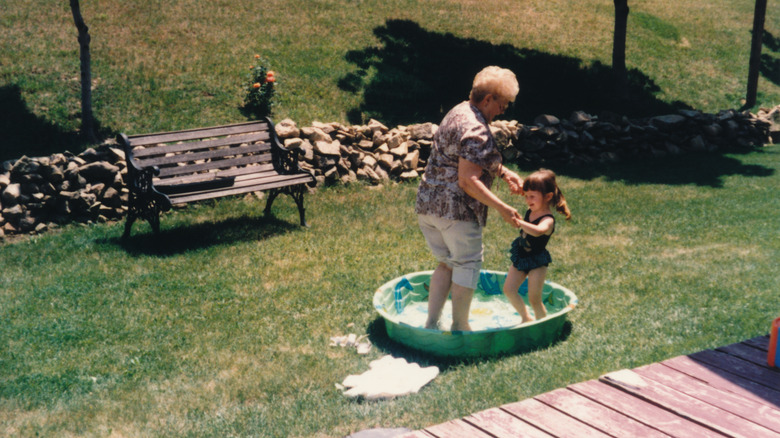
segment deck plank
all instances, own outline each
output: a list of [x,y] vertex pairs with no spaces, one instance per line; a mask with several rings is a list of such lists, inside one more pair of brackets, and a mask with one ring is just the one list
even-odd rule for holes
[[570,389],[588,398],[613,409],[618,410],[622,413],[646,425],[653,427],[670,436],[682,438],[692,437],[703,438],[722,438],[723,435],[700,425],[689,421],[655,405],[647,403],[617,388],[595,380],[569,385]]
[[461,419],[456,419],[440,424],[425,428],[426,432],[437,438],[491,438],[491,436],[483,431],[466,422]]
[[773,389],[780,390],[780,375],[777,371],[769,369],[733,356],[726,353],[712,350],[707,350],[691,354],[688,356],[701,362],[714,366]]
[[629,436],[646,438],[663,437],[670,436],[663,433],[605,406],[591,400],[569,389],[559,389],[534,397],[539,401],[557,409],[611,436],[625,437]]
[[762,350],[766,353],[768,352],[769,342],[769,336],[760,336],[755,338],[754,338],[743,341],[743,343]]
[[600,381],[616,387],[640,399],[661,407],[679,416],[729,436],[745,438],[777,438],[777,434],[764,427],[748,421],[741,417],[697,399],[677,390],[645,378],[631,370],[621,370],[601,377]]
[[780,434],[780,411],[764,403],[729,392],[720,390],[703,382],[659,364],[652,364],[633,370],[641,376],[645,377],[716,407],[722,409]]
[[697,361],[687,356],[681,356],[661,362],[661,364],[707,383],[709,385],[722,390],[731,392],[752,400],[768,404],[780,409],[780,391],[774,390],[758,383],[709,364]]
[[[757,365],[768,368],[767,356],[767,352],[750,346],[746,344],[733,344],[716,348],[716,351],[724,352]],[[780,374],[778,374],[778,378],[780,379]]]
[[556,437],[565,438],[569,437],[574,438],[600,438],[609,437],[606,434],[555,409],[541,402],[534,399],[527,399],[522,401],[501,406],[501,408],[511,414]]
[[550,438],[553,436],[542,431],[499,408],[491,409],[476,413],[464,418],[465,421],[481,429],[498,438]]

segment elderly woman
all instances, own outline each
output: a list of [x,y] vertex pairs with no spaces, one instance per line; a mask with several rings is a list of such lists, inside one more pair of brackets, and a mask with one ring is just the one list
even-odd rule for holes
[[432,276],[429,291],[427,328],[438,328],[441,313],[448,296],[452,295],[452,331],[471,331],[468,320],[471,301],[478,282],[483,259],[482,230],[486,223],[488,207],[496,209],[507,223],[518,227],[521,216],[516,209],[503,202],[491,190],[494,178],[499,177],[507,183],[513,193],[520,193],[523,181],[517,174],[504,167],[489,126],[494,118],[503,113],[519,92],[519,86],[515,75],[509,70],[490,65],[475,76],[468,101],[458,104],[446,114],[434,138],[433,148],[418,190],[415,210],[418,215],[419,225],[429,247],[439,263]]

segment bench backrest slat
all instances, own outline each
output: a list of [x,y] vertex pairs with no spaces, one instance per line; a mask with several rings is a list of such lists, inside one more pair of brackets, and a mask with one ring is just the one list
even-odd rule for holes
[[272,158],[270,153],[239,157],[197,164],[190,164],[182,166],[175,166],[160,168],[159,178],[181,175],[212,170],[213,169],[223,169],[235,166],[244,166],[250,164],[266,162],[270,162]]
[[151,134],[132,136],[128,137],[132,146],[152,145],[156,144],[191,140],[239,134],[258,131],[268,131],[268,124],[264,122],[251,122],[249,123],[210,128],[205,128],[181,131]]
[[136,158],[151,156],[185,152],[231,145],[239,145],[244,143],[265,142],[269,140],[270,134],[266,131],[256,133],[237,135],[221,138],[199,141],[190,141],[181,143],[165,144],[140,147],[136,147],[133,151],[133,157]]
[[202,160],[218,160],[241,155],[264,153],[270,151],[271,146],[267,143],[256,143],[256,144],[225,148],[207,150],[199,152],[175,154],[173,155],[136,158],[137,164],[143,167],[160,166],[182,163],[187,163]]

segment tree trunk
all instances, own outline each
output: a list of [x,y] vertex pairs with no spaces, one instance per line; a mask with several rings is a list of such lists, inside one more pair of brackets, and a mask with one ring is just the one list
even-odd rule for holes
[[84,22],[81,14],[78,0],[70,0],[70,4],[75,24],[78,30],[78,39],[80,47],[81,96],[82,122],[81,132],[84,138],[91,143],[97,143],[97,137],[95,133],[95,124],[92,110],[91,93],[91,74],[89,45],[91,38],[88,32],[88,28]]
[[621,93],[625,93],[626,89],[627,76],[626,63],[626,51],[627,23],[629,12],[628,0],[614,0],[615,14],[615,20],[613,36],[612,68],[618,82],[617,83]]
[[752,107],[756,104],[758,83],[760,70],[764,26],[767,4],[767,0],[756,0],[755,6],[749,67],[746,101],[744,106],[746,109]]

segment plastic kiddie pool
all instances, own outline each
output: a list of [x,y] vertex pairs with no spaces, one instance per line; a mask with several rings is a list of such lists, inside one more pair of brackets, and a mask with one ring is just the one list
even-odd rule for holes
[[[543,290],[543,302],[547,310],[547,317],[523,324],[521,318],[502,293],[506,272],[483,270],[471,304],[469,322],[472,332],[449,331],[424,328],[427,317],[427,299],[432,271],[411,273],[394,279],[379,287],[374,295],[373,303],[377,311],[384,320],[388,336],[395,341],[411,348],[441,356],[464,357],[487,356],[525,352],[551,345],[562,335],[567,313],[574,309],[578,301],[575,293],[560,285],[546,280]],[[441,325],[447,328],[451,325],[451,303],[448,299],[442,312]],[[527,305],[527,286],[525,282],[518,290]]]

